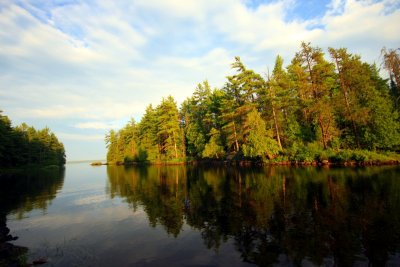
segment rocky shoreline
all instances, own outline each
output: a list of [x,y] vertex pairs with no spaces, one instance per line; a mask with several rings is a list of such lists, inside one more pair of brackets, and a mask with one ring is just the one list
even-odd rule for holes
[[10,233],[10,229],[6,225],[6,219],[0,219],[0,266],[7,266],[11,267],[16,266],[27,266],[26,259],[25,255],[27,254],[29,248],[14,245],[8,242],[17,239],[19,237],[13,237]]

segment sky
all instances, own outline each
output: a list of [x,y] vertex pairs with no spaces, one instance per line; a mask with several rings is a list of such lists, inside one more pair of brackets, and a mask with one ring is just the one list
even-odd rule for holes
[[287,66],[304,40],[327,51],[328,47],[347,48],[349,52],[361,55],[363,61],[380,65],[382,60],[380,52],[383,47],[400,48],[400,0],[311,0],[307,1],[293,0],[147,0],[96,1],[92,0],[52,0],[20,1],[0,0],[0,110],[11,119],[14,126],[24,122],[38,129],[48,126],[64,144],[68,161],[106,159],[105,134],[111,129],[121,129],[132,117],[138,122],[149,104],[157,105],[163,97],[172,95],[179,105],[192,94],[197,84],[207,79],[213,88],[221,88],[232,71],[230,65],[236,56],[240,56],[246,67],[263,74],[273,67],[276,56],[281,54]]

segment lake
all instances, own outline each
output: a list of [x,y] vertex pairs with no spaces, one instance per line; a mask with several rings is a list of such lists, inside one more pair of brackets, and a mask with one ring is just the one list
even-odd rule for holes
[[48,261],[44,266],[369,266],[400,266],[400,166],[359,168],[273,167],[244,168],[213,166],[159,166],[139,167],[107,166],[93,167],[85,163],[68,163],[63,171],[54,170],[38,171],[27,174],[1,176],[1,214],[5,215],[12,235],[20,237],[13,244],[28,248],[28,262],[45,257]]

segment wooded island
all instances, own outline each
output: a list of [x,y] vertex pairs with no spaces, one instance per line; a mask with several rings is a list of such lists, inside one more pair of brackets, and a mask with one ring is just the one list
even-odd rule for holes
[[238,56],[231,66],[237,72],[228,78],[223,88],[212,89],[206,80],[198,85],[192,96],[184,101],[179,109],[172,96],[165,97],[157,107],[148,106],[140,122],[136,123],[133,119],[123,128],[118,131],[111,130],[106,136],[107,160],[109,164],[118,164],[139,162],[156,163],[177,163],[195,159],[254,160],[273,163],[286,162],[339,162],[398,161],[399,157],[396,152],[400,147],[399,123],[400,71],[399,55],[397,50],[382,49],[383,67],[389,74],[389,79],[382,78],[377,65],[363,62],[360,56],[352,54],[343,48],[337,49],[329,48],[329,60],[321,48],[303,42],[300,49],[285,69],[282,57],[277,56],[272,72],[263,76],[246,67]]
[[62,165],[66,162],[64,145],[57,139],[55,134],[51,132],[49,128],[37,130],[33,127],[23,123],[19,126],[13,127],[10,119],[6,116],[2,115],[2,111],[0,111],[0,168],[10,168],[35,165],[45,166],[54,165]]

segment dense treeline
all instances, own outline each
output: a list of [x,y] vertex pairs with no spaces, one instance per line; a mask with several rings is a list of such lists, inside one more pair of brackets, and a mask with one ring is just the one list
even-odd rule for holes
[[135,161],[144,162],[154,162],[171,160],[180,161],[185,161],[184,129],[180,123],[178,109],[175,100],[171,96],[165,99],[155,108],[148,106],[142,120],[137,125],[133,119],[122,129],[117,132],[111,130],[106,137],[106,142],[108,145],[107,162],[113,162]]
[[65,152],[63,144],[58,140],[54,133],[52,133],[48,127],[38,130],[23,123],[19,126],[13,127],[10,120],[7,116],[2,115],[0,110],[0,167],[13,167],[32,164],[49,165],[61,165],[65,163]]
[[179,110],[175,101],[171,96],[165,99],[154,109],[150,104],[139,124],[132,121],[118,132],[110,131],[106,137],[108,149],[107,159],[109,163],[135,161],[144,162],[183,161],[188,157],[192,158],[233,159],[254,158],[278,161],[293,160],[308,161],[329,159],[338,161],[347,160],[367,160],[378,155],[370,151],[396,151],[400,144],[399,104],[400,92],[400,81],[399,56],[396,50],[383,49],[384,68],[389,72],[389,81],[382,78],[376,65],[363,62],[360,56],[351,54],[345,49],[329,49],[328,57],[320,48],[312,46],[308,43],[302,43],[300,50],[285,69],[282,57],[277,56],[273,70],[264,77],[245,66],[237,56],[231,67],[237,72],[228,78],[223,88],[212,90],[207,81],[199,84],[191,97],[185,100]]

